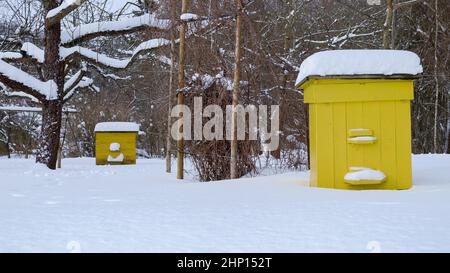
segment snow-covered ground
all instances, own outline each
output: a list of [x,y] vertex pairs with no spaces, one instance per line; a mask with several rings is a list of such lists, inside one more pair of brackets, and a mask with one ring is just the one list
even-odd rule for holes
[[53,172],[34,164],[33,160],[15,159],[0,159],[0,252],[67,252],[71,251],[94,252],[325,252],[369,252],[373,251],[390,252],[450,252],[450,155],[421,155],[414,157],[414,189],[406,191],[344,191],[304,187],[308,173],[295,173],[210,183],[201,183],[190,180],[181,182],[164,173],[164,162],[160,160],[140,160],[137,166],[94,166],[94,159],[68,159],[63,162],[63,169]]

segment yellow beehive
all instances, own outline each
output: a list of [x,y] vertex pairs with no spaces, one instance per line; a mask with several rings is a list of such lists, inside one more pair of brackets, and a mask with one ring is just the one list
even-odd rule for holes
[[96,165],[119,165],[136,164],[136,145],[139,128],[138,124],[126,122],[106,122],[97,124],[95,128],[96,150]]
[[[307,62],[301,71],[297,83],[298,88],[304,91],[304,101],[309,104],[310,148],[310,159],[311,167],[310,185],[316,187],[346,189],[408,189],[412,187],[411,150],[411,130],[410,103],[414,94],[414,80],[421,71],[420,61],[416,55],[410,52],[400,51],[400,57],[393,53],[390,60],[383,60],[390,64],[390,69],[395,72],[383,76],[379,57],[371,58],[396,51],[374,50],[365,51],[335,51],[324,54],[315,60]],[[335,69],[331,72],[321,71],[310,67],[312,62],[316,66],[336,65],[365,66],[351,58],[366,58],[372,59],[372,67],[367,64],[363,74],[357,74],[358,69],[348,69],[353,74],[345,74],[346,68]],[[396,62],[405,66],[397,68]]]

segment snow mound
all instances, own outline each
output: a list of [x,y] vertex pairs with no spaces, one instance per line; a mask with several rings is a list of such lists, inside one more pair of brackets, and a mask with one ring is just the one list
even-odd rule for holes
[[423,72],[420,59],[415,53],[409,51],[397,50],[330,50],[316,53],[307,58],[301,65],[299,74],[296,83],[297,86],[310,76],[329,76],[352,75],[384,75],[388,76],[398,74],[417,75]]
[[107,161],[113,163],[120,163],[124,161],[124,155],[122,152],[119,156],[115,157],[114,157],[110,155],[109,154]]
[[194,21],[199,19],[199,16],[195,14],[189,13],[185,13],[180,16],[180,20],[185,21]]
[[378,170],[366,169],[361,168],[360,170],[347,173],[344,178],[347,181],[381,181],[385,180],[386,177],[384,173]]
[[121,151],[120,150],[121,145],[118,143],[111,143],[110,146],[110,151],[115,152]]
[[98,123],[95,128],[94,132],[138,132],[139,130],[140,125],[135,123],[129,122],[105,122],[103,123]]

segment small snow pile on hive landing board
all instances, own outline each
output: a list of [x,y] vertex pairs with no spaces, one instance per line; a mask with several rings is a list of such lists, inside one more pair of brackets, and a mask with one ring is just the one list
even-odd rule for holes
[[295,85],[301,84],[308,76],[328,76],[351,75],[394,75],[398,74],[415,75],[422,73],[423,69],[420,62],[420,58],[413,52],[400,50],[330,50],[316,53],[307,58],[300,67],[300,71]]
[[361,169],[363,170],[353,171],[345,175],[344,179],[348,181],[364,181],[368,180],[377,181],[383,181],[386,177],[384,173],[380,171],[376,170],[366,169]]
[[140,125],[135,123],[129,122],[105,122],[103,123],[98,123],[95,128],[95,132],[138,132],[139,130]]

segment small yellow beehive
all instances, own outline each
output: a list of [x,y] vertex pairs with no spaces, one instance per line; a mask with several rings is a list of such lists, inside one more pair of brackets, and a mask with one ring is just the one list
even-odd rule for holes
[[95,128],[96,152],[96,165],[119,165],[136,164],[136,145],[139,129],[139,125],[135,123],[125,122],[106,122],[97,124]]
[[412,52],[389,50],[337,50],[317,53],[306,59],[300,69],[300,74],[297,80],[297,87],[304,91],[304,101],[309,104],[310,148],[310,160],[311,166],[310,185],[316,187],[346,189],[408,189],[412,187],[410,102],[414,94],[414,79],[423,71],[418,56]]

